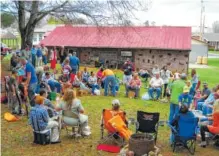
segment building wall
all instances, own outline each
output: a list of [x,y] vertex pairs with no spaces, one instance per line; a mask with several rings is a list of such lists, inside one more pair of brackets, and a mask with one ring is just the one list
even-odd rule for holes
[[189,60],[190,63],[195,63],[197,61],[197,57],[199,56],[206,57],[208,56],[208,46],[206,45],[202,45],[204,44],[200,45],[202,44],[192,44],[192,48],[190,53]]
[[189,59],[189,51],[177,51],[159,50],[136,50],[135,55],[135,65],[137,68],[141,68],[151,70],[156,64],[161,68],[165,65],[167,65],[169,70],[183,72],[187,72],[188,65]]
[[33,37],[33,45],[38,45],[40,42],[44,37],[45,32],[34,32]]

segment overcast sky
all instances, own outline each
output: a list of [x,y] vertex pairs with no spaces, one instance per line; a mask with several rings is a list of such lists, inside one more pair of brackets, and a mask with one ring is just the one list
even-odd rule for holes
[[[140,20],[135,22],[141,24],[142,22],[147,20],[156,22],[156,25],[165,25],[186,26],[199,26],[200,24],[201,1],[202,0],[152,0],[152,3],[150,7],[148,12],[136,12],[136,15],[138,18]],[[205,24],[207,27],[211,27],[213,22],[217,20],[219,20],[219,0],[204,0],[205,12]]]

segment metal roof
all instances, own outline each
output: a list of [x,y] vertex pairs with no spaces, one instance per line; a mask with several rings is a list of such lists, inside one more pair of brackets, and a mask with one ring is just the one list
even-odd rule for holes
[[55,29],[46,37],[39,43],[44,44],[47,46],[60,46],[81,47],[104,48],[132,48],[153,49],[157,49],[180,50],[191,50],[191,27],[154,27],[156,26],[150,27],[133,27],[92,27],[62,26]]
[[203,38],[204,38],[208,41],[219,41],[219,33],[205,33],[204,35],[203,33]]

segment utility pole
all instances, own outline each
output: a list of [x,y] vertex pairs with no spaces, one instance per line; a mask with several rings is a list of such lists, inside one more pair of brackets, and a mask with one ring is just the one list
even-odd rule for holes
[[200,23],[200,40],[202,40],[202,34],[203,36],[202,32],[203,28],[201,27],[203,27],[203,23],[202,16],[203,18],[204,7],[203,2],[205,1],[201,0],[201,10]]

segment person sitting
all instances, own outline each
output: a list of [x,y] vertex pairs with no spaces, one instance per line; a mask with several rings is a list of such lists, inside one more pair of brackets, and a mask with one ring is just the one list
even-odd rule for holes
[[77,99],[75,91],[71,89],[69,89],[65,91],[62,101],[56,106],[56,110],[59,111],[70,111],[79,116],[79,118],[80,121],[77,120],[79,119],[72,118],[64,115],[63,118],[64,123],[74,126],[77,125],[78,122],[80,123],[80,128],[83,136],[84,135],[91,135],[89,134],[85,134],[86,128],[88,125],[88,116],[83,114],[85,112],[80,100],[78,99]]
[[214,104],[213,109],[213,113],[212,117],[207,117],[208,120],[213,121],[213,124],[211,125],[201,125],[200,130],[201,138],[201,142],[200,146],[205,148],[207,145],[205,132],[209,132],[213,134],[219,134],[219,99],[215,101]]
[[204,102],[198,102],[197,105],[197,110],[198,110],[202,111],[203,115],[207,115],[212,113],[212,108],[215,100],[216,100],[215,98],[216,88],[213,88],[212,91],[208,97]]
[[139,78],[137,73],[136,72],[133,76],[133,77],[129,83],[129,84],[126,85],[126,97],[128,97],[128,93],[131,89],[132,90],[135,92],[135,98],[139,97],[139,93],[141,85],[141,80]]
[[51,77],[49,72],[46,72],[45,75],[45,77],[42,81],[46,82],[50,87],[51,91],[53,91],[54,93],[55,89],[56,89],[59,94],[61,91],[61,84],[52,77]]
[[69,59],[66,58],[63,64],[62,70],[64,75],[68,77],[69,79],[69,75],[72,70],[71,68]]
[[140,69],[139,68],[135,70],[137,71],[139,76],[142,78],[144,78],[147,83],[148,78],[151,77],[149,72],[147,70],[143,69],[138,70]]
[[59,125],[57,121],[50,120],[49,117],[48,113],[44,106],[43,105],[44,101],[44,97],[38,95],[38,96],[35,97],[35,106],[31,108],[30,112],[29,121],[29,122],[34,130],[34,131],[38,132],[46,130],[50,130],[51,128],[51,135],[50,142],[53,144],[62,142],[60,141],[59,130]]
[[154,99],[154,92],[156,92],[156,100],[158,100],[161,94],[162,84],[163,86],[163,81],[160,77],[160,75],[161,74],[157,73],[156,72],[155,77],[152,78],[149,83],[150,86],[148,91],[149,95],[152,99],[153,101]]
[[[186,105],[182,104],[179,109],[179,113],[175,115],[173,119],[170,121],[170,125],[175,126],[173,127],[177,127],[174,129],[178,129],[179,123],[180,118],[189,119],[195,118],[195,116],[190,110],[189,112],[189,107]],[[173,143],[173,134],[171,134],[170,138],[170,142]]]
[[73,87],[79,88],[81,83],[82,83],[82,76],[80,71],[78,71],[74,78],[73,85]]
[[91,94],[92,92],[92,95],[96,94],[94,93],[95,89],[99,89],[99,86],[97,82],[97,78],[94,73],[92,70],[91,75],[88,79],[88,86],[92,89]]
[[192,104],[192,98],[190,94],[189,96],[189,87],[187,86],[186,85],[183,89],[183,93],[179,96],[178,101],[179,99],[179,107],[182,105],[186,105],[189,109],[190,111],[192,108],[191,102]]
[[90,76],[89,72],[88,72],[86,67],[85,67],[83,72],[82,75],[82,81],[85,83],[89,82],[88,81],[89,76]]
[[201,97],[197,99],[197,103],[196,106],[199,102],[203,102],[207,99],[211,92],[209,88],[208,89],[208,85],[205,81],[203,84],[203,89],[201,93]]
[[64,94],[65,90],[73,88],[72,87],[72,85],[69,80],[67,76],[63,75],[62,74],[59,78],[59,82],[61,85],[62,90],[62,94]]

